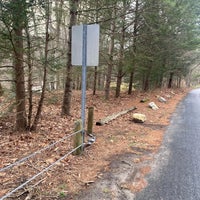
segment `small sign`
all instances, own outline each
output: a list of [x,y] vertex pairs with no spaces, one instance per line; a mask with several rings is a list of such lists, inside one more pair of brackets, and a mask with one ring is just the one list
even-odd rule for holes
[[[86,66],[98,66],[99,62],[99,41],[100,29],[98,24],[94,24],[90,25],[87,25],[87,54],[86,52],[87,57],[87,61]],[[83,65],[82,64],[83,58],[83,25],[79,25],[77,26],[73,26],[72,29],[72,65],[79,66]]]

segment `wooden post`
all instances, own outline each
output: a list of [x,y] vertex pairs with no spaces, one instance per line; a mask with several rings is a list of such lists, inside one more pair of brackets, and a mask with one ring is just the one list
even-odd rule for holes
[[3,96],[3,89],[1,83],[0,84],[0,96]]
[[[81,132],[82,128],[82,121],[80,120],[76,121],[75,124],[74,132],[76,132],[80,131],[79,133],[75,134],[74,139],[74,148],[76,148],[82,144],[83,143],[82,130]],[[81,147],[79,148],[72,154],[76,155],[80,155],[82,153],[82,149],[84,148]]]
[[92,134],[93,132],[93,121],[94,111],[94,107],[89,107],[88,112],[88,121],[87,132],[88,134]]

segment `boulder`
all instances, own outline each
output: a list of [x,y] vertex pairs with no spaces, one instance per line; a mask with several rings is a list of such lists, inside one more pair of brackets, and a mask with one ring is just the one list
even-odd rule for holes
[[133,121],[136,123],[144,123],[146,120],[146,116],[143,114],[138,113],[134,113],[133,116]]
[[168,101],[163,97],[159,96],[158,98],[159,102],[166,103]]
[[159,109],[157,105],[153,102],[150,102],[149,105],[150,108],[154,110],[158,110]]

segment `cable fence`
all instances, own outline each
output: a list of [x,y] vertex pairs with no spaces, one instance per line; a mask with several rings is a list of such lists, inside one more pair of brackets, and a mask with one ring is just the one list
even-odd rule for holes
[[81,131],[78,131],[69,135],[68,135],[57,141],[37,151],[17,161],[11,164],[0,169],[0,172],[2,172],[15,166],[16,166],[25,161],[40,153],[41,153],[46,150],[51,148],[57,144],[77,134],[78,133],[79,133],[83,130],[79,130]]
[[[73,153],[78,153],[83,150],[85,144],[83,140],[84,131],[81,125],[81,121],[76,123],[76,128],[74,129],[74,133],[70,134],[55,142],[41,149],[36,151],[33,153],[18,160],[13,163],[6,166],[0,169],[0,177],[2,181],[0,188],[1,194],[0,200],[5,200],[3,199],[10,198],[15,199],[19,198],[20,194],[16,194],[18,190],[18,192],[26,186],[30,184],[36,185],[42,180],[42,176],[46,175],[53,167],[59,166],[59,163],[63,162],[67,157]],[[23,194],[23,191],[20,193]]]

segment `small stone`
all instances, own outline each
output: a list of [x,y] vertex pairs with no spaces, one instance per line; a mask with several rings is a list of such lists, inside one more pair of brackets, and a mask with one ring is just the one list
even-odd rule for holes
[[167,94],[165,95],[167,99],[168,97],[168,99],[171,98],[171,95]]
[[136,158],[132,161],[135,163],[138,163],[142,161],[138,158]]
[[138,113],[134,113],[133,116],[133,121],[136,123],[144,123],[146,120],[146,116],[143,114]]
[[160,102],[165,103],[168,101],[163,97],[159,96],[158,99]]
[[144,103],[150,100],[147,98],[145,98],[140,100],[141,103]]
[[150,102],[149,105],[150,108],[154,110],[158,110],[159,109],[157,105],[153,102]]

